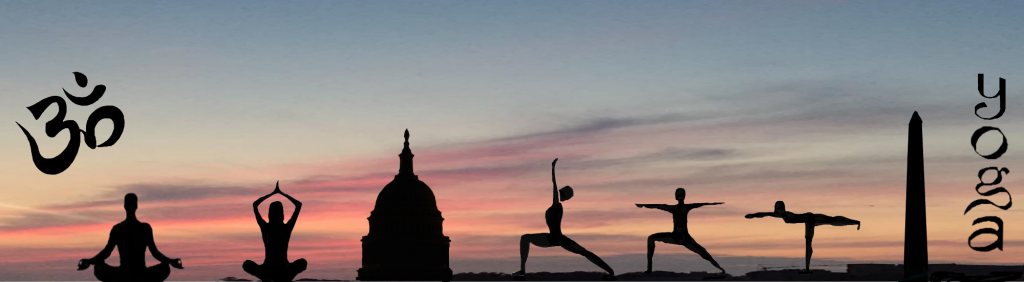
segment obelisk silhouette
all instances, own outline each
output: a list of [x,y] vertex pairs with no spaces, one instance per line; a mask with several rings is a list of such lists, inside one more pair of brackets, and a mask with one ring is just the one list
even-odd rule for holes
[[916,110],[909,123],[907,166],[906,199],[905,228],[904,257],[904,278],[899,281],[928,281],[927,236],[923,154],[922,127],[922,121]]

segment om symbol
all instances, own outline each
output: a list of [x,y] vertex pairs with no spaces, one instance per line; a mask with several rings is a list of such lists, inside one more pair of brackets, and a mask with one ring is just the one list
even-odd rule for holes
[[[34,138],[26,129],[16,122],[27,138],[32,152],[33,162],[38,169],[44,173],[54,175],[61,173],[70,167],[78,154],[82,133],[87,146],[92,149],[114,145],[120,137],[124,129],[124,117],[122,111],[116,107],[109,105],[100,107],[89,115],[86,125],[85,130],[81,130],[77,122],[70,120],[64,120],[67,110],[67,106],[63,98],[59,96],[50,96],[27,108],[37,121],[50,105],[57,104],[58,112],[56,116],[45,124],[45,132],[50,138],[54,138],[60,132],[67,129],[71,135],[68,145],[60,154],[53,158],[44,158],[40,153],[39,148]],[[97,85],[90,94],[84,97],[76,97],[64,90],[65,96],[73,103],[80,106],[88,106],[98,101],[103,95],[106,89],[105,85]],[[103,119],[109,119],[114,123],[114,129],[110,136],[104,143],[96,145],[95,126]],[[87,77],[82,73],[74,72],[75,80],[80,87],[85,88],[88,82]]]

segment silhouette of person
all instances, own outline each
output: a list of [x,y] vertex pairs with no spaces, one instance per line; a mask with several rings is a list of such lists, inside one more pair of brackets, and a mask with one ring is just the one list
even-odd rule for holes
[[551,206],[546,210],[545,215],[546,222],[549,229],[549,233],[544,233],[528,234],[522,235],[520,245],[521,265],[521,269],[511,275],[517,280],[525,280],[525,266],[528,256],[530,245],[531,244],[544,248],[559,246],[573,253],[581,255],[585,257],[590,261],[609,273],[601,278],[604,280],[616,280],[613,269],[596,255],[584,248],[561,232],[560,225],[563,212],[562,206],[559,201],[568,201],[573,195],[573,191],[570,186],[566,186],[559,190],[555,179],[555,168],[556,158],[552,163],[553,201]]
[[767,216],[782,218],[785,222],[790,224],[799,223],[805,223],[805,229],[806,250],[805,261],[805,270],[800,274],[810,274],[809,265],[812,253],[812,247],[811,245],[815,226],[822,225],[844,226],[856,224],[859,231],[860,225],[860,221],[854,220],[841,216],[829,216],[821,214],[806,213],[800,214],[796,214],[785,210],[785,206],[783,201],[776,201],[774,212],[762,212],[745,215],[746,218],[759,218]]
[[639,208],[650,208],[663,210],[672,213],[674,226],[673,231],[669,232],[656,233],[649,236],[647,243],[647,267],[646,274],[652,273],[652,261],[654,253],[656,241],[672,244],[681,245],[699,255],[725,274],[725,270],[718,264],[705,248],[698,244],[688,232],[687,223],[688,212],[693,209],[708,205],[719,205],[723,202],[709,203],[699,203],[683,204],[686,194],[684,188],[677,188],[675,192],[675,197],[678,202],[678,205],[654,204],[635,204]]
[[[290,281],[298,274],[307,269],[307,262],[303,257],[290,263],[287,258],[287,250],[290,237],[301,208],[302,203],[279,190],[279,181],[274,191],[256,200],[253,204],[254,213],[260,227],[265,248],[265,259],[262,265],[258,264],[251,260],[246,260],[243,264],[243,269],[248,273],[258,278],[262,281],[286,282]],[[270,204],[269,222],[265,221],[259,213],[258,206],[265,200],[275,194],[280,194],[290,200],[296,208],[287,224],[283,222],[283,207],[280,201],[275,201]]]
[[[78,263],[78,271],[87,269],[91,265],[95,265],[94,274],[99,281],[110,282],[157,282],[164,281],[170,274],[170,265],[183,270],[181,259],[170,259],[158,250],[153,239],[153,230],[148,223],[140,222],[135,215],[138,200],[136,195],[128,192],[125,196],[124,207],[126,211],[126,219],[112,227],[107,244],[95,257],[82,259]],[[118,250],[120,261],[120,266],[110,266],[103,261],[110,256],[115,246]],[[145,252],[148,247],[150,253],[161,263],[146,268],[145,261]]]

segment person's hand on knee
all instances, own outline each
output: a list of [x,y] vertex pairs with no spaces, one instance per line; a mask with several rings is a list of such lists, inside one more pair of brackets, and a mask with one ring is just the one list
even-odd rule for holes
[[78,269],[79,271],[87,269],[92,264],[91,260],[87,258],[84,258],[80,260],[78,264]]
[[183,269],[182,261],[179,257],[178,259],[173,259],[169,261],[169,264],[174,267],[178,269]]

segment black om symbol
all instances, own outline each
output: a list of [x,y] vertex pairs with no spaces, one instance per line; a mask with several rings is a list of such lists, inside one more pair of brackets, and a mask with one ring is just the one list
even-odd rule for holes
[[[84,131],[79,128],[77,122],[70,120],[64,120],[67,106],[63,98],[59,96],[50,96],[27,108],[37,121],[43,112],[52,104],[56,103],[59,111],[56,116],[45,124],[46,135],[52,138],[65,129],[68,129],[71,136],[68,145],[60,154],[53,158],[45,158],[41,155],[37,144],[33,137],[26,129],[16,122],[26,136],[30,145],[35,166],[44,173],[52,175],[61,173],[70,167],[77,155],[80,145],[80,134],[84,134],[85,144],[92,149],[114,145],[120,137],[124,129],[124,116],[119,108],[109,105],[100,107],[90,114]],[[64,90],[65,95],[72,103],[82,106],[88,106],[98,101],[103,95],[106,89],[105,85],[97,85],[89,95],[84,97],[76,97]],[[95,127],[102,119],[108,119],[113,122],[114,128],[110,137],[102,144],[96,145]],[[88,81],[86,75],[74,71],[75,80],[80,87],[85,88]]]

